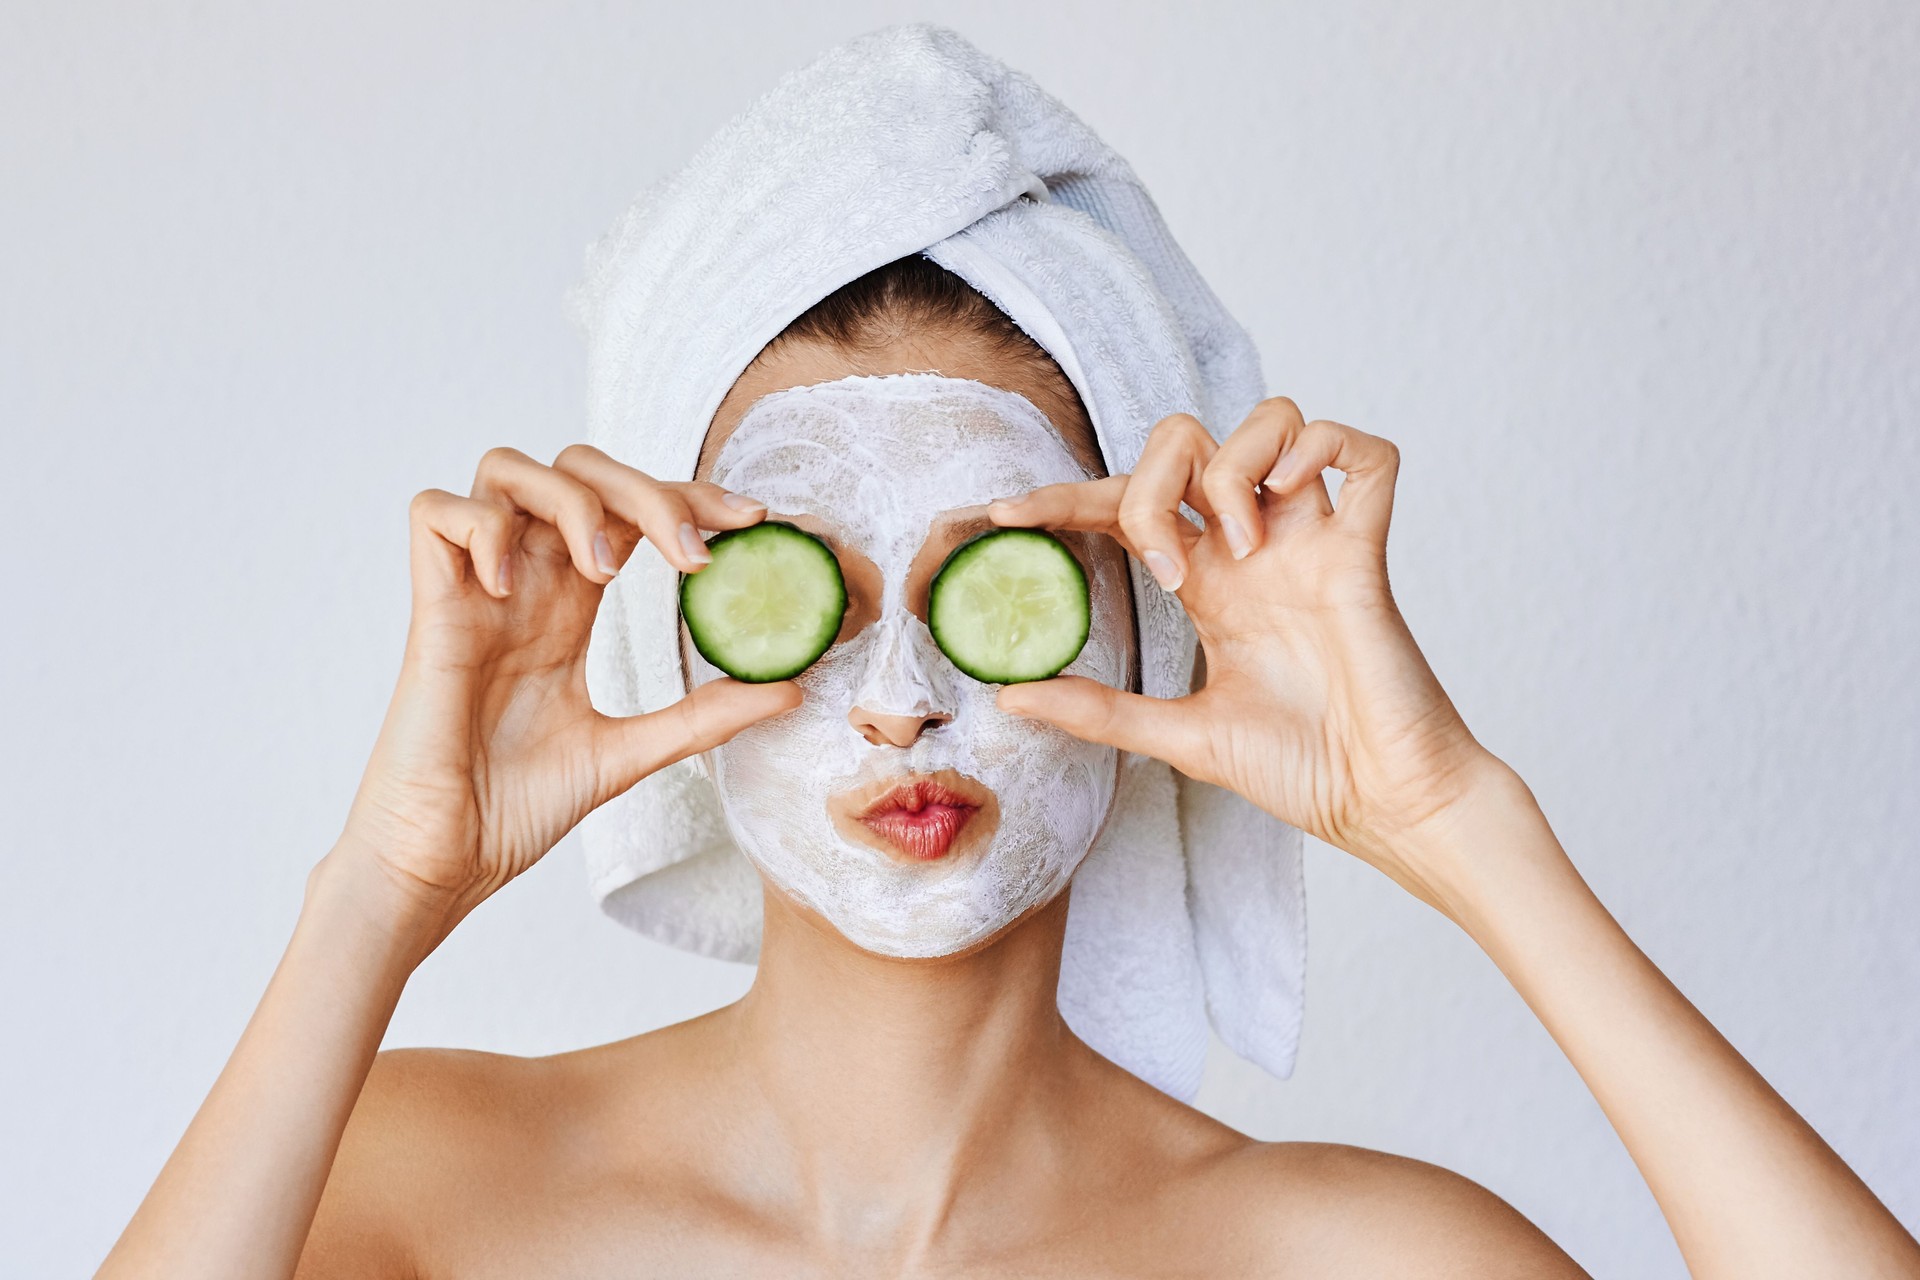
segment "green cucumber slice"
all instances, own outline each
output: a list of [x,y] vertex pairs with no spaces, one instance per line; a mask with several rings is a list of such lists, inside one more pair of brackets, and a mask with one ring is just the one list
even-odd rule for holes
[[928,619],[930,630],[943,652],[962,672],[982,682],[1006,684],[1049,678],[1076,658],[1089,636],[1091,611],[1085,572],[1065,544],[1049,533],[1031,529],[1001,529],[973,538],[950,554],[935,575],[930,588]]
[[830,647],[840,628],[847,603],[844,580],[836,557],[821,539],[785,522],[768,520],[745,528],[721,532],[706,543],[713,560],[698,573],[681,576],[680,608],[697,651],[712,665],[742,682],[759,683],[789,679],[809,667]]

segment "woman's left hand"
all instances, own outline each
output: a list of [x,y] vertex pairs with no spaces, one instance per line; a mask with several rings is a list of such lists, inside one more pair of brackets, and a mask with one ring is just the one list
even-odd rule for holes
[[[1000,707],[1046,720],[1081,737],[1162,758],[1188,775],[1232,789],[1285,821],[1364,859],[1463,926],[1538,1014],[1614,1124],[1666,1217],[1693,1276],[1920,1275],[1920,1250],[1898,1219],[1630,941],[1578,874],[1522,780],[1472,737],[1414,642],[1388,590],[1385,548],[1399,453],[1390,442],[1330,421],[1305,422],[1290,399],[1266,400],[1217,447],[1191,416],[1158,423],[1133,475],[1037,489],[1020,501],[989,508],[998,524],[1074,528],[1111,533],[1176,592],[1195,625],[1207,662],[1205,686],[1176,700],[1147,699],[1074,676],[1004,687]],[[1346,473],[1336,510],[1319,476],[1327,466]],[[1208,521],[1204,534],[1177,511],[1182,499]]]
[[[1102,531],[1114,537],[1178,597],[1194,624],[1205,659],[1205,686],[1177,700],[1146,698],[1076,676],[1012,685],[998,694],[1002,709],[1050,722],[1082,738],[1159,757],[1191,777],[1231,789],[1288,823],[1360,857],[1437,907],[1436,869],[1415,865],[1416,836],[1439,821],[1481,780],[1506,769],[1474,739],[1421,654],[1390,593],[1385,554],[1399,450],[1389,441],[1328,420],[1305,421],[1294,402],[1281,396],[1261,402],[1225,442],[1217,444],[1194,417],[1178,414],[1157,424],[1132,474],[1044,487],[988,508],[996,524]],[[1346,474],[1336,511],[1320,474],[1328,466]],[[1207,520],[1204,532],[1178,512],[1182,500]]]

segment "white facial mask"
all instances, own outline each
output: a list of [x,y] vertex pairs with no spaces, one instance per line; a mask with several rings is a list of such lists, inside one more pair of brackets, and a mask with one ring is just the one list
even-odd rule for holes
[[[832,532],[828,543],[878,565],[883,585],[878,618],[832,648],[796,680],[806,695],[797,710],[750,727],[705,756],[733,839],[771,882],[866,950],[902,958],[952,954],[980,941],[1063,890],[1104,823],[1115,793],[1117,752],[997,709],[992,687],[955,669],[904,602],[908,571],[938,515],[1046,484],[1090,478],[1043,415],[1022,396],[977,382],[925,374],[852,378],[779,392],[755,402],[722,447],[710,479],[768,504],[771,515],[817,515]],[[947,768],[958,770],[995,792],[1001,814],[991,842],[929,862],[903,861],[841,835],[829,817],[828,797],[855,787]],[[1066,671],[1125,688],[1131,678],[1134,621],[1120,557],[1103,557],[1087,567],[1093,616],[1088,642]],[[928,727],[907,747],[870,743],[848,718],[856,706],[875,714],[952,717]],[[694,686],[721,676],[685,641],[681,648]]]

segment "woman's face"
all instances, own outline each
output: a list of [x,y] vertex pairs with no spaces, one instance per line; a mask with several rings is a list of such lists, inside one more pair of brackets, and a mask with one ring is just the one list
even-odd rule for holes
[[[982,943],[1063,889],[1104,823],[1114,795],[1118,755],[1046,725],[999,712],[992,687],[965,676],[938,649],[925,622],[929,582],[950,550],[986,528],[985,503],[1038,485],[1091,478],[1054,426],[1021,394],[968,378],[910,374],[849,377],[777,390],[753,400],[700,477],[766,502],[772,517],[821,535],[839,558],[850,600],[842,630],[825,656],[796,679],[806,696],[797,710],[751,727],[706,756],[730,831],[769,882],[866,950],[897,957],[945,956]],[[1110,540],[1068,533],[1065,539],[1087,572],[1094,610],[1089,640],[1067,671],[1126,688],[1132,681],[1135,638],[1124,556]],[[682,627],[682,652],[692,686],[721,676],[693,650]]]

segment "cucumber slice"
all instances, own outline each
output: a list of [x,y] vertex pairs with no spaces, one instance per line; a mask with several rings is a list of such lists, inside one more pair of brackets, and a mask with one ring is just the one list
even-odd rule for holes
[[1057,674],[1077,656],[1089,636],[1091,609],[1085,573],[1071,551],[1054,535],[1031,529],[1001,529],[973,538],[950,554],[933,579],[929,596],[928,626],[941,649],[961,672],[984,682],[1004,684],[1043,679]]
[[821,539],[785,522],[767,520],[755,525],[719,533],[706,543],[713,560],[698,573],[681,576],[680,607],[696,649],[713,666],[743,682],[759,683],[790,679],[811,665],[829,648],[840,628],[848,599],[837,558]]

